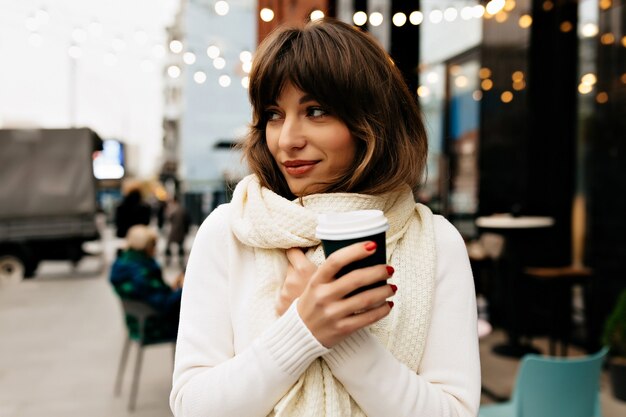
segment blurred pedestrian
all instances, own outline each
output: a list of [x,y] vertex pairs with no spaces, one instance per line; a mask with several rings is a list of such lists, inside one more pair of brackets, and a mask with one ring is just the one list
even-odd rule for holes
[[149,225],[151,218],[151,208],[143,199],[140,189],[137,187],[131,187],[128,191],[120,204],[116,207],[115,216],[116,236],[119,238],[125,238],[128,231],[131,227],[138,224],[145,225]]
[[[177,277],[176,281],[170,286],[164,281],[161,268],[155,259],[157,239],[157,232],[148,226],[142,225],[135,225],[128,230],[126,241],[126,247],[112,265],[109,278],[116,292],[121,298],[142,301],[149,305],[159,313],[159,320],[152,323],[146,331],[153,337],[161,336],[166,337],[176,333],[178,324],[182,286],[182,276]],[[138,332],[137,324],[134,318],[127,317],[127,322],[131,331]]]
[[172,246],[176,248],[178,255],[178,260],[180,265],[184,270],[185,262],[185,255],[184,242],[189,230],[191,221],[189,213],[186,209],[180,202],[178,197],[174,195],[168,203],[166,210],[166,214],[169,225],[169,230],[165,250],[165,261],[166,265],[170,265],[172,254]]

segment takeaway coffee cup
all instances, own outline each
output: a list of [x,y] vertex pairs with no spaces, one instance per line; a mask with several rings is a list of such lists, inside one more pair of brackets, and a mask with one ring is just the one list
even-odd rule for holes
[[[318,224],[316,230],[316,237],[321,240],[326,258],[337,250],[358,242],[373,241],[377,243],[377,249],[373,254],[361,260],[352,263],[342,268],[336,276],[337,278],[355,269],[386,263],[386,232],[389,227],[388,221],[381,210],[360,210],[356,211],[336,213],[325,213],[318,215]],[[386,281],[380,281],[374,284],[363,287],[349,294],[349,296],[368,289],[383,285]]]

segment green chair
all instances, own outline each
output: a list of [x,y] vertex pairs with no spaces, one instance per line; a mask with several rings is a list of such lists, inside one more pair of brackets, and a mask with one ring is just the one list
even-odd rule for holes
[[125,316],[125,320],[127,328],[127,337],[124,344],[118,368],[114,392],[117,397],[121,392],[123,376],[127,361],[131,343],[132,340],[138,345],[137,353],[131,386],[128,408],[131,412],[135,410],[139,382],[139,378],[141,371],[144,347],[154,345],[165,343],[170,343],[174,345],[176,338],[175,334],[160,331],[160,315],[149,305],[141,301],[125,299],[120,299]]
[[603,361],[609,350],[605,347],[596,353],[582,357],[566,358],[545,357],[540,355],[532,354],[525,355],[521,362],[511,400],[505,403],[487,404],[480,406],[479,417],[602,417],[599,399],[599,387],[600,377]]

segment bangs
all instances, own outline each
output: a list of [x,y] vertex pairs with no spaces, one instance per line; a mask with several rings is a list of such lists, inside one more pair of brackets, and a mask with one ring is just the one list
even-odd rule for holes
[[355,86],[351,76],[356,70],[350,51],[340,37],[333,37],[331,33],[321,30],[291,29],[279,35],[279,40],[262,53],[257,54],[262,57],[254,65],[249,92],[255,115],[255,121],[262,122],[264,109],[275,104],[285,85],[290,83],[300,90],[312,96],[329,111],[335,114],[347,123],[355,109],[349,109],[357,103],[350,103],[350,98],[354,97]]

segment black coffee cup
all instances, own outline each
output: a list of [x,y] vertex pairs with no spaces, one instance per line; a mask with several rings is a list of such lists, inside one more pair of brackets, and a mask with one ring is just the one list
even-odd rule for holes
[[[358,242],[375,241],[377,248],[373,254],[365,258],[347,265],[337,273],[336,279],[356,269],[382,264],[386,264],[386,232],[390,225],[381,210],[360,210],[340,213],[326,213],[318,215],[318,223],[315,236],[321,240],[326,258],[337,250]],[[348,297],[371,288],[385,285],[387,281],[380,281],[373,284],[359,288],[346,296]]]

